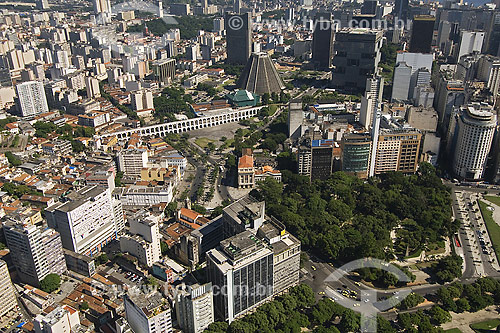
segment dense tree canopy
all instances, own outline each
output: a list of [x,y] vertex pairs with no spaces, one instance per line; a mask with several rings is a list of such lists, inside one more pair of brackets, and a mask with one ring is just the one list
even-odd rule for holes
[[58,289],[60,285],[61,281],[60,275],[56,274],[48,274],[44,279],[40,281],[40,288],[44,291],[48,293],[50,293]]
[[[394,253],[402,256],[409,245],[413,249],[423,249],[426,244],[438,241],[456,231],[458,226],[451,221],[451,203],[449,191],[441,182],[433,167],[424,163],[420,168],[418,175],[408,176],[395,172],[365,181],[341,172],[336,172],[327,180],[310,182],[307,178],[283,171],[283,185],[270,178],[261,183],[258,190],[251,193],[259,199],[266,201],[267,212],[284,222],[289,231],[300,239],[304,247],[312,250],[318,255],[329,259],[346,261],[366,257],[373,257],[392,260]],[[390,231],[398,227],[405,231],[394,247],[390,237]],[[392,279],[390,275],[381,277],[387,282]]]

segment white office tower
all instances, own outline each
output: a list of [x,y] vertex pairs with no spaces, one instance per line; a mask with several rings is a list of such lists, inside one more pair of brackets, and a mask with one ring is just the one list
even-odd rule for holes
[[161,293],[155,292],[149,295],[141,293],[134,292],[124,295],[124,304],[127,321],[134,332],[141,333],[173,333],[171,317],[171,310],[168,301],[162,297]]
[[56,308],[47,314],[40,314],[36,316],[33,322],[34,328],[35,333],[68,333],[73,332],[77,325],[80,325],[79,313],[80,312],[67,305],[63,305]]
[[210,282],[202,285],[196,284],[188,286],[182,285],[180,290],[178,290],[176,308],[177,320],[184,333],[199,333],[204,331],[210,324],[214,322],[213,296],[212,285]]
[[369,177],[373,177],[375,175],[376,157],[377,152],[378,142],[380,127],[380,123],[382,115],[382,113],[378,110],[378,106],[377,104],[377,108],[374,118],[373,116],[372,133],[372,149],[370,157],[369,173],[368,175]]
[[152,109],[154,108],[153,99],[153,95],[152,91],[138,91],[131,93],[131,104],[134,111],[138,111]]
[[483,55],[479,61],[478,70],[477,76],[480,81],[487,82],[487,87],[492,94],[494,98],[498,95],[500,87],[500,60],[499,58],[487,55]]
[[457,50],[458,50],[456,56],[456,60],[458,60],[464,55],[472,54],[474,52],[481,52],[485,36],[485,32],[481,31],[462,31],[460,35],[460,44]]
[[85,80],[86,89],[88,98],[96,98],[101,96],[99,84],[99,82],[96,78],[92,77],[86,77]]
[[130,228],[129,235],[122,236],[120,239],[120,246],[121,252],[127,252],[139,259],[139,262],[149,267],[160,260],[161,256],[161,245],[160,247],[161,236],[159,230],[160,216],[156,216],[144,210],[141,210],[129,219]]
[[8,313],[16,308],[17,302],[15,291],[13,286],[7,265],[4,260],[0,260],[0,318],[4,317]]
[[400,62],[395,66],[394,71],[393,86],[391,100],[394,101],[404,101],[408,100],[408,96],[410,88],[410,84],[412,71],[412,68],[405,63],[407,62]]
[[158,13],[159,11],[158,15],[161,19],[162,18],[164,17],[163,2],[160,0],[158,3]]
[[34,81],[26,82],[17,85],[17,92],[19,103],[21,115],[24,117],[33,116],[42,113],[48,112],[49,110],[44,88],[42,82]]
[[492,108],[482,106],[478,104],[461,107],[450,121],[450,129],[454,134],[450,137],[453,143],[454,150],[453,159],[453,170],[457,176],[470,180],[478,180],[483,178],[486,166],[488,155],[490,151],[497,122],[497,118],[496,114],[492,112]]
[[384,85],[384,79],[379,76],[375,76],[367,79],[365,94],[362,98],[360,114],[359,121],[367,130],[372,122],[372,117],[376,108],[377,104],[380,103],[382,98]]
[[[430,73],[432,73],[433,54],[413,53],[402,52],[397,54],[396,65],[394,73],[392,100],[405,101],[413,98],[414,88],[416,87],[418,78],[418,72],[424,71],[425,68]],[[411,70],[410,73],[410,77],[408,77],[408,66]],[[423,77],[422,75],[420,79],[420,84],[425,84],[422,81]],[[429,80],[426,84],[430,84],[430,76]],[[399,64],[404,63],[404,66]]]
[[109,188],[94,186],[87,186],[77,191],[73,192],[66,196],[66,201],[51,206],[46,209],[46,215],[49,226],[57,230],[61,235],[63,247],[74,252],[89,256],[93,256],[101,251],[103,247],[117,237],[116,223],[113,210],[111,194]]
[[[214,296],[214,307],[218,317],[231,323],[236,318],[250,311],[271,298],[273,294],[273,250],[248,230],[220,242],[220,249],[212,249],[207,252],[207,273],[209,281],[220,290],[227,290],[227,293],[219,293]],[[259,286],[258,292],[253,293],[246,288],[250,286]]]
[[53,273],[62,274],[67,271],[61,240],[59,234],[50,228],[43,230],[39,227],[35,225],[24,225],[11,220],[3,223],[3,227],[6,241],[12,257],[19,279],[25,283],[35,286],[39,286],[39,281],[49,274]]

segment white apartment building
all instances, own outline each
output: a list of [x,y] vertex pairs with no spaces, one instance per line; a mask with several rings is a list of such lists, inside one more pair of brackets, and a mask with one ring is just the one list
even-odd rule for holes
[[149,267],[150,267],[161,259],[161,248],[160,243],[161,239],[161,235],[159,231],[160,216],[155,216],[144,210],[140,211],[129,220],[130,228],[130,235],[125,235],[120,238],[120,248],[122,252],[127,252],[138,258],[139,262]]
[[124,303],[126,314],[126,318],[130,326],[134,332],[143,333],[173,333],[171,317],[171,310],[166,299],[164,299],[160,293],[156,292],[151,295],[132,295],[132,294],[124,296]]
[[168,183],[163,186],[150,187],[146,186],[133,185],[126,188],[118,188],[113,192],[113,196],[117,199],[121,201],[122,205],[127,206],[148,206],[163,203],[168,203],[172,201],[173,197],[173,192],[174,186],[170,183]]
[[71,333],[73,328],[80,324],[79,313],[78,311],[67,305],[63,305],[56,308],[46,315],[40,314],[36,316],[33,323],[34,327],[35,333]]
[[24,117],[32,116],[38,114],[48,112],[49,110],[44,88],[42,82],[34,81],[30,81],[16,85],[18,97],[21,115]]
[[212,284],[208,283],[203,285],[196,284],[182,287],[177,296],[177,304],[176,308],[177,320],[182,330],[187,333],[199,333],[204,331],[210,324],[214,322],[214,310]]
[[148,151],[145,149],[128,149],[121,151],[118,155],[118,167],[119,171],[123,172],[127,175],[140,177],[141,172],[142,168],[147,167],[148,159]]
[[117,224],[114,215],[111,194],[109,188],[93,186],[86,186],[80,190],[72,193],[67,196],[68,201],[58,203],[46,209],[47,219],[49,225],[59,231],[64,248],[80,254],[92,256],[101,251],[102,247],[117,237]]
[[12,310],[16,308],[17,302],[15,291],[13,286],[7,265],[3,260],[0,260],[0,318],[1,318]]

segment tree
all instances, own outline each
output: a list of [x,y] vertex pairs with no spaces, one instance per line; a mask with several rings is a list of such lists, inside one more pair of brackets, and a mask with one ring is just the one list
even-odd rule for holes
[[166,207],[164,211],[165,216],[169,218],[174,216],[178,209],[176,201],[171,201]]
[[449,282],[456,278],[460,277],[462,274],[462,261],[463,261],[461,257],[455,254],[442,258],[438,263],[433,266],[433,270],[436,276],[441,283]]
[[269,93],[264,93],[261,97],[261,103],[264,105],[268,105],[270,102],[270,97]]
[[206,330],[204,331],[207,333],[221,333],[226,332],[229,326],[230,325],[226,322],[215,322],[211,324],[210,324]]
[[466,312],[470,311],[470,305],[467,299],[465,298],[461,298],[456,301],[457,312],[461,313],[462,312]]
[[85,311],[89,309],[89,305],[87,301],[83,301],[80,305],[79,308],[81,311]]
[[346,309],[339,324],[339,328],[341,332],[356,332],[359,330],[360,324],[360,320],[358,315],[353,311],[349,309]]
[[23,163],[21,159],[20,159],[11,152],[6,152],[5,155],[6,158],[7,156],[8,161],[11,165],[16,167],[22,164]]
[[51,293],[59,288],[61,281],[60,276],[56,274],[52,273],[53,274],[48,274],[44,279],[40,281],[40,288],[44,291],[48,293]]
[[161,243],[160,241],[161,252],[164,257],[168,252],[169,249],[167,243],[162,241]]
[[436,305],[429,310],[429,313],[432,319],[436,324],[440,325],[447,322],[451,321],[451,316],[449,312],[444,310],[440,307]]
[[72,148],[74,153],[80,153],[84,151],[85,151],[85,146],[82,142],[74,140],[71,141]]
[[123,185],[121,181],[123,177],[124,173],[120,171],[116,173],[115,180],[115,186],[118,187],[122,187]]
[[109,260],[109,259],[106,253],[102,253],[102,254],[98,256],[96,262],[97,260],[99,266],[100,265],[107,263]]
[[401,302],[399,307],[404,310],[412,308],[423,302],[424,302],[425,298],[420,295],[413,293],[411,293]]
[[158,286],[158,280],[152,276],[149,276],[147,280],[146,279],[146,284],[150,286]]

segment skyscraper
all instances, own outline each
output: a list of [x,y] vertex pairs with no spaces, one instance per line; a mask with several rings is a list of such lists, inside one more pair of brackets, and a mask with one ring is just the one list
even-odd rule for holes
[[405,22],[408,18],[409,2],[409,0],[396,0],[393,14],[397,19]]
[[88,186],[69,194],[65,202],[56,204],[46,209],[48,225],[60,232],[63,247],[77,253],[92,256],[101,251],[102,247],[117,237],[117,221],[114,217],[110,189],[106,188],[94,186]]
[[233,14],[227,13],[224,20],[226,32],[226,41],[227,63],[232,64],[238,64],[245,65],[250,57],[252,40],[251,29],[251,18],[249,13],[241,14]]
[[379,30],[375,30],[359,28],[347,28],[336,33],[335,42],[335,46],[336,54],[333,59],[334,69],[332,73],[332,86],[353,93],[364,92],[366,85],[366,80],[371,77],[377,72],[380,59],[380,50],[382,46],[382,41],[383,33]]
[[17,302],[15,292],[11,279],[7,265],[3,260],[0,260],[0,318],[4,317],[8,313],[13,310],[14,310],[17,305]]
[[478,52],[480,53],[482,49],[485,36],[485,31],[461,31],[460,36],[460,45],[457,49],[456,60],[459,61],[462,56],[470,54],[474,52]]
[[36,0],[36,5],[37,9],[44,10],[45,10],[49,9],[49,5],[48,0]]
[[31,285],[38,286],[40,281],[46,276],[51,273],[61,274],[67,271],[61,241],[59,234],[52,229],[41,230],[41,228],[35,225],[24,225],[15,221],[6,221],[3,226],[4,232],[8,247],[14,260],[14,264],[20,280]]
[[372,122],[372,118],[378,104],[382,99],[384,84],[384,79],[380,76],[377,75],[373,77],[366,80],[366,85],[365,94],[362,98],[361,105],[360,116],[359,120],[362,125],[367,129],[368,129]]
[[110,13],[111,11],[111,7],[110,0],[93,0],[93,6],[94,12],[95,14],[106,13]]
[[365,134],[351,133],[343,135],[341,144],[342,154],[341,160],[342,166],[342,171],[351,174],[360,178],[368,178],[371,149],[371,135],[367,133]]
[[[207,252],[207,269],[208,279],[221,290],[227,290],[227,293],[219,293],[214,296],[214,307],[218,318],[231,322],[237,317],[249,311],[270,298],[273,293],[273,251],[262,241],[249,231],[245,231],[221,242],[220,249],[214,249]],[[252,290],[247,289],[252,286]]]
[[92,77],[86,77],[85,80],[86,89],[88,98],[94,98],[99,97],[101,96],[99,82],[96,78]]
[[333,48],[334,34],[332,17],[331,13],[317,13],[314,21],[314,25],[312,51],[312,60],[316,68],[321,69],[329,69],[332,64]]
[[33,116],[37,114],[44,113],[49,111],[47,100],[42,82],[34,81],[29,81],[17,85],[17,91],[19,104],[21,113],[23,117]]
[[433,37],[435,18],[435,16],[421,15],[419,16],[415,16],[412,23],[410,45],[409,52],[414,53],[431,53],[431,48]]
[[392,100],[405,101],[413,98],[414,90],[417,85],[426,85],[430,83],[430,77],[424,75],[425,70],[430,74],[432,70],[433,56],[432,54],[402,52],[397,54],[396,63],[397,64],[394,71],[394,75],[392,96]]
[[493,113],[491,108],[484,108],[478,104],[460,108],[457,111],[450,122],[450,132],[453,131],[453,135],[450,135],[452,143],[453,165],[454,173],[458,176],[470,180],[475,180],[482,179],[486,168],[487,158],[490,151],[497,123],[497,116]]
[[176,305],[177,320],[183,332],[190,333],[199,333],[204,331],[214,321],[213,294],[211,282],[202,285],[194,284],[196,285],[184,286],[179,292],[176,301],[177,307]]

